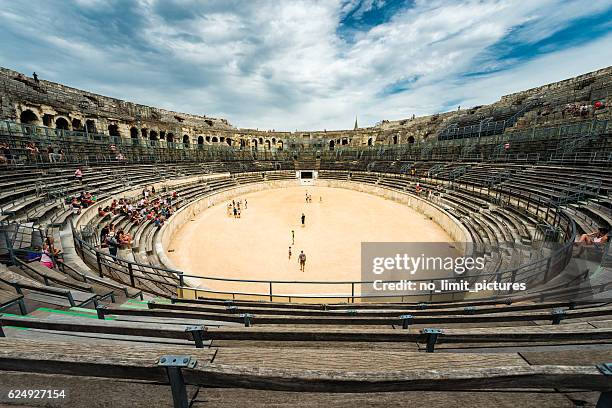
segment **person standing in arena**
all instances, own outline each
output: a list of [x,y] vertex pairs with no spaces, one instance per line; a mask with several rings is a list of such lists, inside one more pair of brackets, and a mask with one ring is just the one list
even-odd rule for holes
[[291,231],[292,237],[292,245],[296,244],[295,243],[295,234],[294,230]]
[[306,256],[302,250],[298,258],[300,267],[300,271],[304,272],[305,270]]
[[301,218],[301,222],[303,228],[305,225],[305,218],[306,218],[304,213],[302,213]]
[[288,257],[290,261],[292,254],[292,249],[290,245],[288,251]]

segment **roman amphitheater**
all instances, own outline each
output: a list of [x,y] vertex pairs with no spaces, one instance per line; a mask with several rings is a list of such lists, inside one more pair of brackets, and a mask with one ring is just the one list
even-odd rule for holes
[[[235,128],[227,119],[174,112],[107,97],[0,68],[0,404],[53,407],[358,406],[577,407],[612,407],[612,255],[607,239],[612,221],[612,111],[606,102],[612,91],[612,66],[566,80],[504,96],[495,103],[436,114],[344,130],[282,132]],[[446,259],[472,257],[483,260],[483,267],[449,274],[436,269],[408,275],[415,287],[380,291],[372,285],[396,284],[406,276],[373,274],[370,255],[382,257],[401,250],[392,245],[407,245],[417,257],[429,248]],[[44,393],[39,400],[18,394],[25,386]],[[44,392],[64,394],[59,398],[45,398]]]

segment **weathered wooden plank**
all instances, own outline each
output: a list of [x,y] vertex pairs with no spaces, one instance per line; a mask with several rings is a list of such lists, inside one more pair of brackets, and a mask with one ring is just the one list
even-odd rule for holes
[[[543,366],[449,367],[434,369],[401,370],[365,371],[290,369],[229,365],[209,363],[211,350],[192,350],[184,352],[202,360],[194,367],[182,370],[186,383],[204,385],[211,387],[229,387],[286,391],[329,392],[353,392],[357,393],[420,390],[450,390],[528,388],[561,388],[570,385],[574,390],[612,391],[612,378],[603,375],[595,366],[567,366],[547,365]],[[116,378],[142,379],[152,381],[165,381],[165,371],[156,366],[156,359],[164,352],[160,349],[105,347],[101,345],[95,349],[75,350],[72,344],[17,341],[3,338],[0,342],[0,370]],[[169,354],[178,354],[175,349]]]
[[0,316],[0,325],[5,326],[11,326],[69,332],[77,332],[115,334],[123,335],[147,337],[157,337],[178,339],[193,340],[190,333],[185,332],[185,327],[178,327],[173,325],[138,323],[109,321],[105,320],[76,320],[72,321],[66,320],[52,320],[32,318],[15,318],[4,316]]
[[[262,316],[254,315],[251,319],[252,324],[257,325],[282,324],[290,324],[294,325],[305,324],[334,325],[400,325],[402,320],[398,318],[349,316],[345,317],[330,317],[316,316],[312,317],[298,316]],[[523,313],[500,313],[476,315],[421,316],[414,316],[413,324],[467,323],[552,320],[551,311],[530,311]],[[148,310],[132,309],[108,308],[107,314],[150,316],[172,318],[194,318],[242,323],[243,319],[238,315],[221,314],[185,311],[152,309]],[[601,316],[609,316],[612,312],[612,306],[592,308],[566,311],[565,319]]]
[[374,348],[382,350],[411,351],[419,351],[418,343],[414,342],[387,342],[353,341],[348,342],[334,341],[292,341],[284,342],[280,341],[246,340],[213,340],[210,347],[215,347],[219,349],[234,348],[242,348],[246,347],[253,348],[268,348],[279,347],[292,348],[297,354],[303,348],[331,349],[338,350],[346,349],[359,350],[370,350]]
[[507,312],[521,312],[546,309],[550,310],[561,307],[568,307],[570,302],[558,302],[504,305],[484,306],[475,306],[469,309],[462,306],[456,307],[425,309],[420,309],[415,305],[403,307],[396,305],[383,306],[373,309],[339,309],[323,310],[301,309],[291,309],[286,306],[279,308],[275,308],[271,305],[265,307],[253,306],[235,306],[229,309],[226,305],[213,305],[186,303],[180,302],[171,304],[150,302],[148,305],[150,309],[174,310],[226,314],[236,314],[247,313],[259,315],[314,316],[329,316],[346,317],[348,312],[354,313],[361,317],[392,317],[396,318],[401,315],[409,313],[415,316],[434,316],[480,314]]
[[285,391],[328,392],[390,392],[414,390],[454,390],[477,389],[538,388],[561,388],[570,385],[574,389],[605,391],[612,390],[612,378],[605,376],[594,366],[501,366],[494,368],[444,368],[432,370],[409,370],[357,372],[330,370],[307,370],[236,366],[213,364],[201,364],[190,370],[184,370],[185,381],[192,384],[199,383],[214,387],[233,387]]
[[438,369],[450,367],[473,367],[477,368],[505,366],[523,366],[529,364],[516,353],[497,353],[493,354],[463,353],[440,353],[426,354],[417,352],[390,350],[381,351],[376,349],[365,350],[302,348],[297,352],[292,348],[271,347],[267,348],[252,348],[245,347],[239,348],[219,349],[214,360],[214,364],[292,369],[367,371]]
[[157,359],[164,354],[174,355],[181,354],[192,356],[203,362],[211,361],[214,355],[215,350],[188,348],[166,347],[157,345],[153,347],[121,347],[111,344],[98,344],[94,347],[83,349],[76,347],[74,343],[41,341],[3,338],[0,342],[0,370],[70,375],[133,379],[166,382],[167,378],[165,370],[157,367]]
[[[354,342],[422,342],[426,340],[426,335],[415,329],[341,329],[311,328],[221,327],[211,327],[204,333],[204,338],[211,340],[245,340],[268,341],[321,341],[328,342],[333,341]],[[438,337],[438,343],[501,342],[572,341],[612,340],[612,329],[582,329],[568,328],[558,325],[544,326],[514,327],[460,329],[444,329]]]
[[552,364],[573,365],[594,365],[604,363],[612,363],[612,347],[605,348],[601,347],[597,348],[590,348],[587,350],[559,350],[552,352],[543,352],[533,351],[521,352],[519,353],[530,365],[548,365]]

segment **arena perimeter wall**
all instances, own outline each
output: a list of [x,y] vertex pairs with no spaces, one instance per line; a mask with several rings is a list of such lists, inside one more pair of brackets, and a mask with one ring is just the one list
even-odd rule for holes
[[[233,199],[253,192],[299,186],[299,179],[261,182],[234,187],[212,193],[201,197],[181,208],[167,221],[156,236],[154,246],[158,257],[163,265],[167,268],[177,270],[175,266],[166,254],[165,250],[169,245],[180,228],[187,222],[202,212],[215,205],[224,204]],[[335,180],[326,180],[316,179],[314,186],[325,187],[342,188],[371,194],[401,203],[426,216],[445,230],[456,244],[463,245],[462,252],[467,253],[471,252],[471,236],[466,228],[452,215],[440,207],[413,194],[358,182]],[[200,280],[185,278],[186,286],[205,288]]]

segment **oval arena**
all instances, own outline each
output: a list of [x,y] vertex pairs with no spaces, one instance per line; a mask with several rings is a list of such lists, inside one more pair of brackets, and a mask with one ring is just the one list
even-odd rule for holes
[[[610,94],[612,73],[610,67],[505,97],[489,105],[340,131],[277,132],[235,128],[226,120],[144,106],[0,69],[2,162],[0,169],[0,404],[31,405],[34,390],[57,390],[48,406],[101,407],[276,406],[410,406],[536,406],[541,407],[612,406],[611,258],[607,237],[612,220],[610,111],[599,101]],[[406,271],[426,258],[428,244],[434,246],[436,257],[453,260],[454,269],[392,275],[402,261]],[[591,106],[583,113],[569,114],[568,102]],[[302,271],[299,255],[307,254]]]

